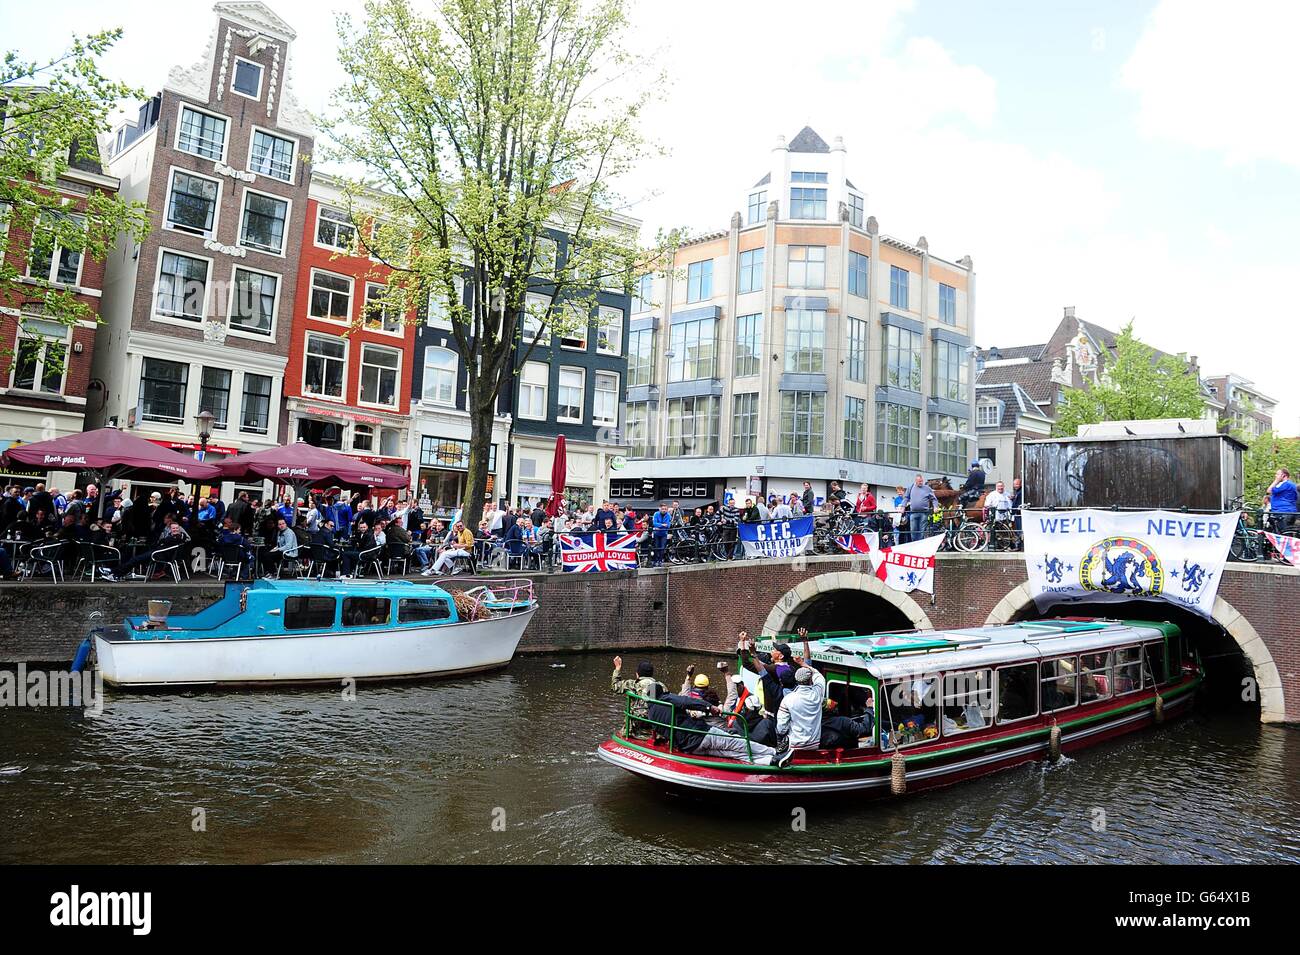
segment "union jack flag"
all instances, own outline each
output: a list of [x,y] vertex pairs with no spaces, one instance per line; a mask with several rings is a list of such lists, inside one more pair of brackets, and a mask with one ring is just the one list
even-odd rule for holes
[[872,532],[843,535],[835,539],[836,544],[844,551],[849,553],[869,555],[878,549],[879,536],[878,532]]
[[1300,539],[1266,532],[1267,537],[1282,558],[1294,566],[1300,567]]
[[637,546],[639,534],[633,533],[588,533],[590,534],[559,535],[561,564],[563,572],[592,572],[635,569],[637,565]]

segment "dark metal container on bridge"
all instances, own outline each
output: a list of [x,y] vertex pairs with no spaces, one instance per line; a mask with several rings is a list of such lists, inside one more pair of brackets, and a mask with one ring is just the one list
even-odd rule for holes
[[1160,422],[1166,427],[1154,429],[1155,422],[1118,422],[1083,428],[1077,437],[1025,441],[1022,446],[1022,478],[1026,507],[1101,507],[1190,509],[1212,511],[1227,510],[1229,503],[1243,493],[1243,455],[1247,446],[1230,436],[1215,432],[1209,422]]

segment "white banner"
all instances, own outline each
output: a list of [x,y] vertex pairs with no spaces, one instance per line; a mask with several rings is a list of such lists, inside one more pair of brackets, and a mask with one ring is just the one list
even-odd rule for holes
[[1147,598],[1168,600],[1209,618],[1237,521],[1237,513],[1197,515],[1166,511],[1124,512],[1088,509],[1064,513],[1024,511],[1022,517],[1027,572],[1030,589],[1040,610],[1054,603]]
[[943,535],[933,535],[923,539],[883,549],[874,549],[871,554],[875,575],[887,585],[894,589],[906,592],[918,590],[934,594],[935,555],[943,540]]

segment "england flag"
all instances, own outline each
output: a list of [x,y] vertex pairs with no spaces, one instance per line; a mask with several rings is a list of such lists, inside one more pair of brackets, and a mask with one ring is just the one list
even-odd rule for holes
[[934,535],[921,540],[872,551],[872,560],[876,577],[894,589],[906,592],[918,590],[934,594],[934,580],[935,555],[943,539],[943,535]]
[[593,572],[637,569],[637,547],[639,534],[633,533],[588,533],[590,534],[559,535],[561,564],[563,572]]

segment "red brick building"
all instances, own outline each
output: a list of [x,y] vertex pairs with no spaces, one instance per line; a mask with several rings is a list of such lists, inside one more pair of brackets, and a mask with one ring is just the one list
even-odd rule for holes
[[367,303],[381,294],[390,269],[368,257],[349,254],[358,224],[349,219],[337,182],[316,172],[311,178],[292,314],[291,342],[285,374],[282,431],[287,441],[299,440],[394,468],[410,469],[410,397],[415,335],[413,318],[384,313]]
[[[20,275],[18,290],[0,300],[0,448],[82,432],[88,401],[93,405],[103,400],[103,391],[92,383],[91,369],[106,263],[74,250],[56,247],[47,255],[32,251],[31,236],[9,210],[0,207],[0,252]],[[73,214],[85,211],[87,197],[95,193],[117,193],[120,181],[103,173],[97,160],[73,157],[72,163],[55,184]],[[43,318],[37,310],[40,286],[50,285],[71,291],[79,302],[91,309],[88,317],[69,326]],[[72,486],[74,474],[52,474],[43,478],[66,490]],[[30,478],[30,474],[8,475]]]

